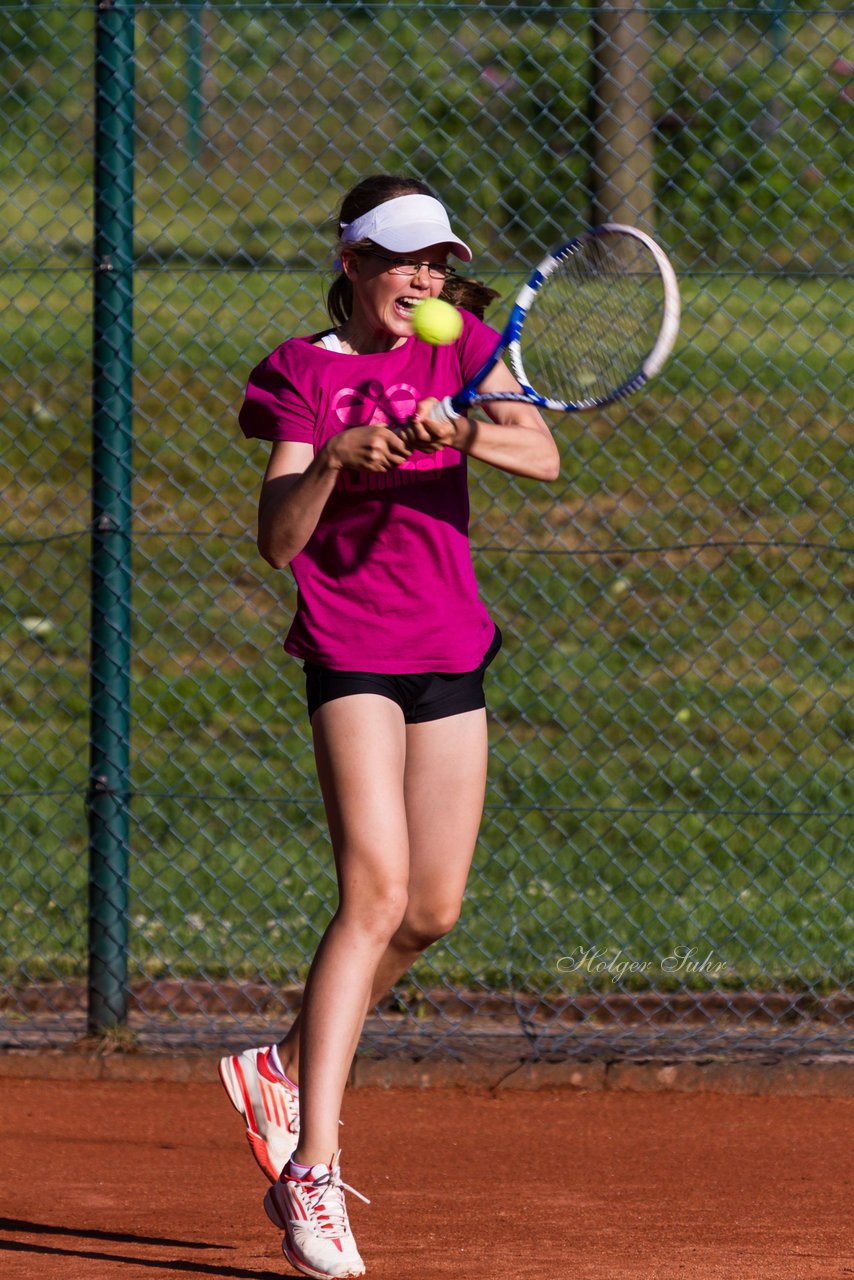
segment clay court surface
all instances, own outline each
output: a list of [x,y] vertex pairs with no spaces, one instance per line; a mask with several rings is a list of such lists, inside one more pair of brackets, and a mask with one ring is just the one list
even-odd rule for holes
[[[388,1091],[368,1088],[349,1091],[345,1101],[342,1164],[345,1179],[373,1200],[369,1207],[350,1197],[351,1220],[371,1278],[382,1280],[565,1278],[569,1280],[779,1280],[854,1276],[852,1135],[854,1100],[560,1091],[497,1093],[458,1090]],[[293,1274],[279,1251],[279,1236],[260,1208],[265,1181],[250,1157],[241,1126],[218,1085],[4,1080],[0,1080],[2,1143],[1,1273],[5,1280],[140,1280],[144,1277],[268,1280]]]

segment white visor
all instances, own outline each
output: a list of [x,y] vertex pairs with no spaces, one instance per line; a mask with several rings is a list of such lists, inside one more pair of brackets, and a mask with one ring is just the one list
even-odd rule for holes
[[341,242],[346,244],[368,239],[383,248],[395,253],[419,252],[430,245],[448,244],[452,253],[465,262],[471,262],[473,254],[469,247],[455,235],[450,225],[447,214],[442,204],[432,197],[414,193],[395,198],[382,203],[367,213],[342,227]]

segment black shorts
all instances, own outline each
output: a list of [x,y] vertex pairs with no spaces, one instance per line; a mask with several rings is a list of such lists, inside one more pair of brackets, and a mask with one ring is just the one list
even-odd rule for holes
[[387,674],[356,671],[340,671],[309,662],[304,664],[309,719],[325,703],[341,697],[362,693],[374,694],[386,697],[397,703],[403,712],[405,724],[415,724],[439,719],[486,707],[483,680],[486,669],[500,650],[502,639],[500,629],[496,626],[491,644],[481,664],[473,671],[460,673],[433,672],[409,674]]

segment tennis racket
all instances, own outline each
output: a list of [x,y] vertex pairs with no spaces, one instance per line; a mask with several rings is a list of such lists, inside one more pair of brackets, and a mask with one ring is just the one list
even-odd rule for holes
[[[434,416],[455,419],[477,404],[501,401],[528,402],[547,410],[574,412],[593,410],[635,393],[660,370],[675,342],[679,326],[680,300],[676,276],[667,256],[648,234],[627,226],[608,224],[582,233],[542,260],[520,291],[498,343],[488,361],[459,392],[442,400]],[[481,384],[506,353],[521,388],[520,392],[481,392]]]

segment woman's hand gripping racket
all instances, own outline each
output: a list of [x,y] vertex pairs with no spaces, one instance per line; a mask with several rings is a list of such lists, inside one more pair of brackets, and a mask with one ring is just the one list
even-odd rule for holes
[[[675,343],[679,325],[680,301],[676,276],[666,254],[646,233],[612,223],[580,234],[540,262],[520,292],[494,352],[475,376],[457,394],[444,398],[432,416],[453,420],[475,405],[501,401],[528,402],[550,411],[571,412],[593,410],[634,393],[659,371]],[[491,393],[481,386],[507,351],[521,391]]]

